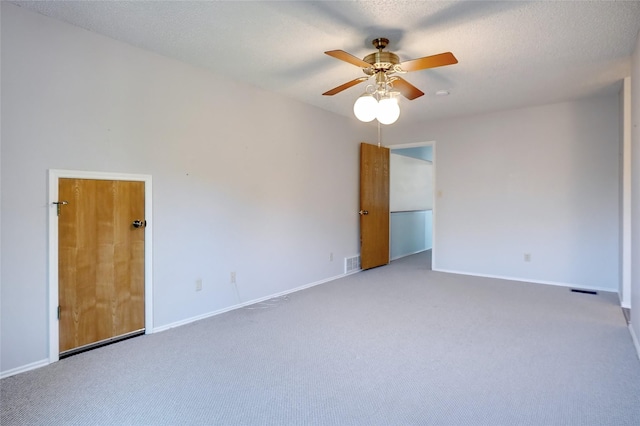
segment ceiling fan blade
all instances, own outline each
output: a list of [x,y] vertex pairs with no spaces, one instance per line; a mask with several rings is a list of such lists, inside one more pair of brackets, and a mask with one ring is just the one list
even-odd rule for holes
[[402,78],[400,77],[394,76],[394,80],[392,82],[392,86],[397,89],[400,93],[408,99],[412,100],[424,95],[424,93],[420,90]]
[[331,96],[336,94],[342,91],[358,84],[364,81],[368,80],[369,77],[360,77],[353,80],[336,87],[322,94],[326,96]]
[[439,54],[425,57],[407,61],[401,63],[400,66],[404,72],[415,71],[432,68],[443,66],[450,65],[458,63],[458,61],[455,57],[451,52],[447,52]]
[[357,66],[361,68],[368,68],[372,65],[368,63],[359,58],[356,57],[344,51],[340,50],[334,50],[330,51],[323,52],[326,54],[335,58],[352,64]]

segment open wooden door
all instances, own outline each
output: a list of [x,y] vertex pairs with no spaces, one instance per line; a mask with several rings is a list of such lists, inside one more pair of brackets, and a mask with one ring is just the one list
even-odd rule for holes
[[69,354],[101,344],[142,333],[145,327],[144,259],[145,245],[145,182],[60,178],[59,183],[58,221],[59,295],[59,350],[61,355]]
[[361,142],[360,157],[360,223],[361,245],[361,269],[368,269],[388,264],[389,260],[389,174],[390,153],[389,149]]

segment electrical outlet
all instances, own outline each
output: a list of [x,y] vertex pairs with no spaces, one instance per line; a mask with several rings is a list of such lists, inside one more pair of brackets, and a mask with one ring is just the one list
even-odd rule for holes
[[525,253],[524,256],[524,261],[526,262],[530,262],[531,260],[531,254],[527,253]]
[[329,261],[332,262],[333,262],[334,258],[332,251],[329,255]]
[[197,291],[201,291],[202,289],[202,279],[198,279],[196,280],[195,289]]
[[230,280],[231,284],[235,284],[236,282],[236,272],[234,271],[230,273]]

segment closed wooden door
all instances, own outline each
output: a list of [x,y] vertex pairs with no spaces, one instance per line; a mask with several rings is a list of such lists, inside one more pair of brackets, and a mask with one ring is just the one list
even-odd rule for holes
[[[59,287],[59,348],[61,354],[144,330],[144,246],[145,240],[144,231],[144,182],[60,178],[59,183],[59,202],[67,202],[59,204],[58,231]],[[143,221],[139,227],[134,226],[133,220]]]
[[361,269],[368,269],[389,263],[389,174],[390,153],[388,148],[362,143],[360,153],[360,222],[361,244]]

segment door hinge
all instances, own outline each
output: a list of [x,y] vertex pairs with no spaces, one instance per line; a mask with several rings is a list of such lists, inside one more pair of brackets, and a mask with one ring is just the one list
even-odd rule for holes
[[57,216],[60,216],[61,212],[61,205],[66,205],[69,203],[66,201],[60,201],[56,202],[51,203],[55,205],[56,205],[57,209]]
[[57,308],[57,319],[60,320],[61,316],[61,308],[60,304]]

